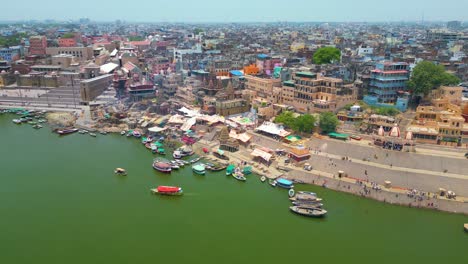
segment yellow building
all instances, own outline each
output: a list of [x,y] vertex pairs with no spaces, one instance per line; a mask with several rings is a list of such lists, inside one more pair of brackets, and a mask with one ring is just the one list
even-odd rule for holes
[[301,50],[305,48],[305,43],[301,42],[293,42],[290,46],[290,48],[291,52],[296,53]]
[[431,106],[419,106],[416,111],[415,120],[407,127],[407,131],[412,132],[415,141],[422,143],[442,144],[447,145],[457,145],[459,146],[468,144],[468,125],[462,115],[462,111],[460,106],[461,100],[461,87],[442,87],[432,93],[434,99],[431,102]]

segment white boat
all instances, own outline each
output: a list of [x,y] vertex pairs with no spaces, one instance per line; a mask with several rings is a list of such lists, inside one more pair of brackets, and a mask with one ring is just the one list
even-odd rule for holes
[[261,182],[265,182],[266,181],[266,177],[264,176],[263,176],[260,178]]
[[173,158],[177,159],[181,159],[182,157],[181,153],[179,152],[181,151],[174,151],[173,154]]
[[120,132],[121,135],[125,135],[126,133],[126,131],[124,130]]
[[19,119],[13,119],[12,121],[16,124],[20,124],[23,122]]

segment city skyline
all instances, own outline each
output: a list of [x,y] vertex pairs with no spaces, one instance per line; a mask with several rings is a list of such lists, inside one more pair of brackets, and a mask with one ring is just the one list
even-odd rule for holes
[[[71,7],[63,1],[53,0],[43,0],[39,6],[35,1],[25,0],[22,6],[5,3],[4,7],[10,11],[0,17],[0,21],[53,20],[63,21],[70,20],[76,20],[84,17],[98,22],[121,20],[132,22],[183,22],[188,23],[275,22],[279,21],[294,22],[370,22],[433,21],[468,20],[465,12],[468,8],[468,2],[462,2],[451,0],[444,1],[443,7],[434,0],[428,1],[415,0],[411,2],[400,0],[389,2],[380,3],[377,7],[374,1],[364,0],[343,3],[338,0],[332,0],[328,2],[292,0],[287,2],[274,0],[270,1],[262,0],[253,2],[244,0],[240,0],[231,5],[221,5],[215,0],[202,0],[195,2],[178,0],[176,4],[169,5],[166,1],[157,0],[153,1],[143,0],[134,6],[120,5],[107,0],[96,2],[85,0],[80,1],[80,5]],[[25,5],[33,8],[24,9]],[[101,12],[105,9],[109,12]]]

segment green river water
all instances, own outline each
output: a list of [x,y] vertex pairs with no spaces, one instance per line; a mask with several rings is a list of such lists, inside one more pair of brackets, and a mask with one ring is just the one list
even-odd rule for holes
[[[299,186],[295,189],[316,191],[323,199],[329,215],[323,219],[312,219],[292,214],[288,209],[287,191],[273,188],[251,175],[245,183],[225,176],[224,172],[209,173],[205,176],[194,175],[188,166],[169,175],[154,171],[151,166],[153,155],[136,139],[113,135],[92,137],[78,134],[60,137],[46,128],[35,130],[29,125],[16,125],[11,122],[12,115],[0,116],[0,158],[1,162],[0,185],[0,263],[10,264],[31,263],[168,263],[309,263],[468,263],[468,234],[463,231],[463,223],[468,222],[468,217],[464,216],[389,205],[313,186]],[[178,185],[184,187],[185,195],[181,197],[163,197],[150,194],[150,188],[158,185]],[[120,177],[113,174],[114,167],[125,167],[130,174],[126,177]]]

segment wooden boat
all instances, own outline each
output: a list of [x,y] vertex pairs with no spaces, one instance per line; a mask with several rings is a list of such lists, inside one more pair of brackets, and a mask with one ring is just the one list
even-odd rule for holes
[[300,194],[296,194],[294,197],[290,197],[289,200],[294,202],[309,203],[313,203],[322,201],[322,199],[317,197],[311,197],[303,198]]
[[73,129],[69,129],[57,130],[56,132],[60,135],[65,135],[77,132],[79,130],[74,128]]
[[126,176],[127,174],[126,170],[122,168],[116,168],[114,171],[114,173],[119,175]]
[[288,208],[293,212],[300,215],[311,217],[322,217],[326,215],[327,211],[323,209],[319,208],[307,208],[296,206],[292,206]]
[[324,205],[323,204],[319,202],[313,203],[305,203],[297,202],[293,202],[291,203],[295,206],[297,206],[305,208],[320,208]]
[[190,161],[190,163],[194,163],[200,160],[201,158],[202,157],[197,157],[199,158],[196,158]]
[[232,175],[234,178],[240,181],[246,181],[246,179],[242,172],[241,172],[239,168],[237,168]]
[[171,186],[158,186],[157,188],[153,189],[151,189],[151,192],[154,194],[168,195],[173,196],[178,196],[183,195],[183,191],[181,187]]
[[312,192],[304,191],[299,191],[296,193],[301,194],[306,194],[316,196],[316,193]]
[[195,164],[197,165],[192,166],[192,169],[194,173],[201,175],[205,175],[206,171],[205,170],[205,166],[204,166],[200,164]]
[[105,135],[107,135],[107,132],[105,131],[101,131],[100,134]]
[[223,166],[216,165],[214,166],[210,166],[210,170],[213,171],[221,171],[225,169],[226,169],[227,166],[223,165]]
[[44,126],[42,126],[38,124],[37,124],[32,127],[35,129],[40,129]]
[[159,172],[170,173],[172,170],[172,165],[169,163],[158,160],[155,160],[152,165],[152,167],[156,170],[161,171]]
[[230,164],[226,169],[226,176],[227,176],[231,175],[234,171],[235,169],[235,165]]

